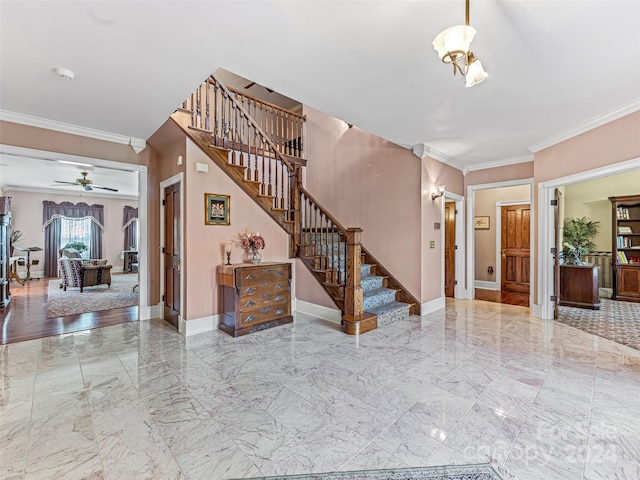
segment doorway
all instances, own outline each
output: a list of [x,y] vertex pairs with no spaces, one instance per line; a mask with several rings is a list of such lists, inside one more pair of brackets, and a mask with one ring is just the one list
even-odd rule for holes
[[531,230],[530,203],[520,204],[506,204],[500,203],[499,207],[500,211],[500,260],[500,303],[524,306],[529,306],[530,286],[530,240]]
[[182,207],[183,203],[183,174],[180,173],[160,183],[161,196],[163,199],[161,207],[161,237],[162,241],[160,258],[162,275],[161,280],[161,297],[163,305],[163,318],[181,332],[182,309],[184,296],[183,291],[182,261],[183,255]]
[[467,280],[470,284],[468,298],[524,306],[532,305],[532,290],[530,286],[530,276],[532,261],[532,253],[530,249],[532,242],[531,219],[533,215],[531,205],[533,180],[522,180],[517,181],[468,186],[469,209],[467,253],[469,260],[467,267]]
[[455,218],[456,214],[456,206],[454,201],[445,200],[444,229],[444,266],[445,270],[444,279],[444,283],[445,297],[455,298],[455,271],[456,235],[456,222]]

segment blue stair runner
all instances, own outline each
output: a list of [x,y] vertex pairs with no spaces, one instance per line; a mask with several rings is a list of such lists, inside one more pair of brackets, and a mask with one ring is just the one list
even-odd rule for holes
[[[383,287],[384,277],[371,274],[372,264],[361,264],[361,285],[363,289],[363,310],[368,313],[376,314],[378,318],[378,327],[384,326],[409,316],[410,304],[396,301],[396,290]],[[324,235],[324,242],[316,247],[318,254],[328,257],[329,267],[339,269],[344,279],[345,267],[345,254],[346,244],[335,239],[331,242],[328,235]],[[322,241],[319,234],[312,234],[307,237],[313,241]]]
[[410,305],[395,300],[396,294],[396,290],[390,289],[383,287],[383,283],[384,277],[370,274],[372,265],[364,264],[361,267],[361,283],[363,290],[363,310],[368,313],[372,313],[378,315],[378,327],[384,326],[409,316]]

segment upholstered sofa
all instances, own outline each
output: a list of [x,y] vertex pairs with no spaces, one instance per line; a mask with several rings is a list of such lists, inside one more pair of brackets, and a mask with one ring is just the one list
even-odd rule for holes
[[106,260],[102,259],[82,259],[79,252],[74,249],[62,249],[62,255],[58,261],[59,272],[61,279],[60,287],[66,291],[67,287],[79,287],[82,294],[84,287],[106,284],[110,287],[111,281],[111,273],[112,265],[108,265]]

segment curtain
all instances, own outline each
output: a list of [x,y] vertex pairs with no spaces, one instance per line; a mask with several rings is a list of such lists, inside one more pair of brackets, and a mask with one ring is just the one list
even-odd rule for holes
[[59,205],[54,202],[45,200],[43,203],[43,227],[45,240],[44,249],[45,276],[50,277],[57,276],[57,261],[59,256],[61,227],[60,217],[75,218],[82,218],[89,217],[92,221],[92,238],[90,252],[90,258],[101,258],[102,254],[102,232],[104,229],[104,209],[103,205],[95,204],[91,206],[82,202],[75,204],[68,202],[61,202]]
[[132,246],[140,247],[137,244],[138,216],[138,209],[130,206],[124,206],[123,211],[123,220],[124,242],[124,251],[131,250]]

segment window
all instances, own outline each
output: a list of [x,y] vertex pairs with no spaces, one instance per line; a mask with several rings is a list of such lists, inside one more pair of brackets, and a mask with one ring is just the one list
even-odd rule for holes
[[87,246],[87,250],[81,252],[82,258],[90,258],[89,254],[91,247],[91,220],[89,217],[81,218],[73,218],[61,217],[61,234],[60,245],[63,247],[72,242],[82,242]]

